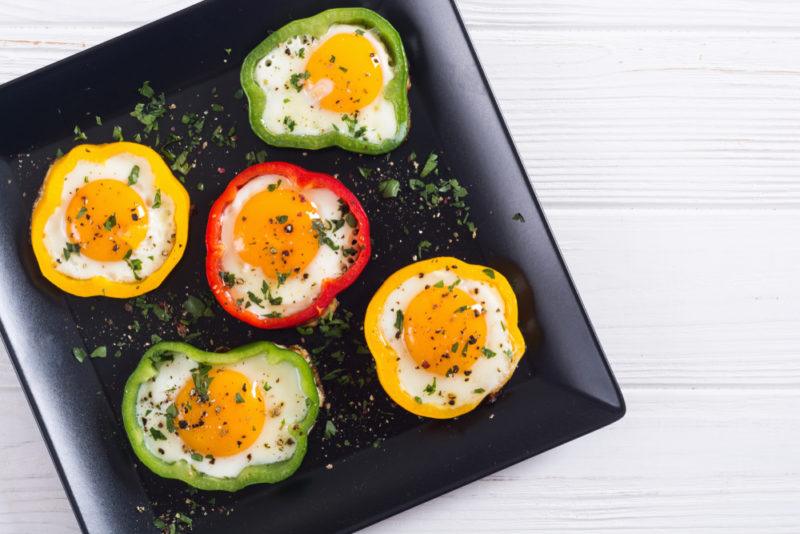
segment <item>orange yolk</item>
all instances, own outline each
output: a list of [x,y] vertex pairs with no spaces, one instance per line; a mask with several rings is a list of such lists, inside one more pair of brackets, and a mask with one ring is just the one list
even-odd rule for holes
[[406,308],[403,326],[404,342],[410,354],[420,367],[438,375],[444,376],[469,370],[482,353],[486,336],[486,321],[479,304],[467,293],[459,289],[428,287],[413,298]]
[[259,266],[267,277],[277,280],[279,274],[291,276],[301,273],[316,255],[319,247],[317,234],[312,225],[314,218],[318,218],[315,207],[299,192],[286,189],[277,189],[273,191],[265,190],[256,194],[245,203],[236,219],[234,227],[235,246],[241,259],[250,265]]
[[231,456],[251,446],[261,433],[266,419],[266,407],[260,392],[243,374],[233,370],[217,368],[208,372],[207,378],[209,381],[206,396],[200,394],[193,378],[188,380],[176,397],[175,402],[178,412],[175,424],[179,436],[187,447],[200,454],[216,457]]
[[70,241],[79,245],[81,254],[98,261],[118,261],[123,259],[128,252],[136,248],[147,235],[148,220],[144,202],[136,191],[123,182],[110,179],[100,179],[88,183],[79,189],[68,204],[66,215],[67,229]]
[[380,94],[383,84],[383,73],[373,44],[364,36],[351,33],[340,33],[332,36],[322,43],[309,58],[306,69],[309,74],[309,81],[312,87],[322,81],[322,87],[327,83],[329,91],[320,101],[321,107],[338,113],[352,113],[367,106]]

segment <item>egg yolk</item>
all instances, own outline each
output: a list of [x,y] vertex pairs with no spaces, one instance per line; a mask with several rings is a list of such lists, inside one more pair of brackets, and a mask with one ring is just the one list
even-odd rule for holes
[[481,355],[486,336],[486,321],[480,304],[467,293],[457,288],[439,288],[431,286],[423,290],[412,299],[405,311],[403,323],[403,338],[408,351],[420,367],[441,376],[448,376],[459,372],[468,371]]
[[[311,55],[306,65],[312,94],[320,96],[320,104],[322,108],[339,113],[352,113],[370,104],[380,94],[383,84],[383,72],[373,44],[365,36],[352,33],[340,33],[332,36],[323,42]],[[321,86],[321,91],[314,90]]]
[[[194,373],[193,378],[189,379],[179,392],[175,400],[178,413],[175,424],[179,436],[187,447],[193,451],[205,456],[222,457],[233,455],[250,447],[259,436],[266,421],[266,406],[257,384],[251,383],[245,375],[234,370],[217,368],[211,370],[205,375]],[[195,381],[204,382],[207,391],[202,391],[203,387]]]
[[111,179],[101,179],[92,181],[78,189],[68,204],[66,214],[67,230],[70,241],[79,246],[81,254],[98,261],[120,261],[146,237],[148,228],[148,218],[144,202],[136,191],[123,182]]
[[241,259],[248,264],[261,267],[266,277],[278,280],[279,276],[290,277],[301,273],[317,254],[319,243],[313,222],[319,218],[314,206],[299,192],[287,189],[268,189],[254,195],[244,204],[234,224],[235,247]]

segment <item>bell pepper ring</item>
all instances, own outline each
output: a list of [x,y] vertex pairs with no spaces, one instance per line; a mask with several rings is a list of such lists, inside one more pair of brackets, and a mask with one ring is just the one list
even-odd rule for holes
[[[370,227],[365,211],[353,193],[337,179],[327,174],[313,172],[286,162],[265,162],[248,167],[235,177],[211,207],[206,232],[206,275],[212,294],[229,314],[255,327],[266,329],[289,328],[307,323],[321,316],[334,302],[335,297],[354,282],[366,266],[371,254]],[[337,216],[331,217],[331,203],[335,203]]]
[[242,65],[240,81],[249,103],[249,122],[255,134],[270,145],[314,150],[334,146],[350,151],[375,155],[392,151],[404,141],[410,128],[410,111],[407,93],[410,86],[406,54],[399,33],[389,22],[374,11],[364,8],[334,8],[311,17],[293,21],[274,32],[248,54]]
[[[125,385],[121,408],[124,427],[134,453],[145,466],[160,477],[180,480],[198,489],[233,492],[254,484],[279,482],[291,476],[300,466],[307,450],[307,437],[317,418],[321,397],[314,371],[299,350],[290,349],[262,340],[223,353],[206,352],[182,342],[160,342],[147,350]],[[192,445],[201,447],[208,444],[202,429],[194,438],[187,435],[201,425],[188,426],[182,423],[188,418],[198,416],[199,409],[176,408],[184,388],[195,392],[197,376],[202,376],[204,366],[208,399],[204,401],[221,409],[221,418],[232,418],[231,423],[248,426],[267,425],[272,414],[269,404],[281,405],[277,399],[270,400],[269,395],[277,396],[278,383],[264,380],[267,373],[283,374],[292,384],[279,384],[283,388],[305,398],[301,408],[306,411],[295,413],[297,419],[280,427],[282,439],[271,435],[266,426],[250,447],[222,457],[198,454]],[[253,389],[237,397],[235,406],[253,405],[248,413],[263,416],[264,420],[236,421],[236,409],[223,399],[224,393],[215,398],[214,388],[224,388],[225,372],[239,379],[232,386],[238,390],[242,380],[252,380]],[[288,457],[268,461],[262,456],[260,464],[253,448],[270,450],[257,440],[280,439],[294,447]],[[183,358],[182,372],[191,387],[177,388],[170,393],[157,389],[172,380],[182,378],[170,367],[170,376],[159,379],[160,368]],[[220,459],[237,462],[233,468],[229,465],[223,468],[228,474],[222,475]],[[238,464],[238,459],[252,452],[248,461]],[[140,410],[139,403],[154,403]],[[248,369],[248,362],[257,363]],[[152,389],[142,392],[144,386]]]
[[43,276],[65,292],[81,297],[102,296],[116,298],[130,298],[152,291],[160,285],[183,256],[187,243],[190,206],[189,195],[159,154],[147,146],[129,142],[117,142],[100,145],[81,144],[55,160],[47,174],[33,209],[31,221],[31,242],[36,259]]

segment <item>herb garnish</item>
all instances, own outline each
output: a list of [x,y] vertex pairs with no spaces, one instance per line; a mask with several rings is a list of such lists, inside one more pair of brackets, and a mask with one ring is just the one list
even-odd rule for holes
[[433,394],[436,390],[436,385],[437,381],[435,376],[432,383],[427,385],[424,389],[424,392],[429,395]]
[[290,77],[289,82],[291,86],[295,88],[297,92],[301,91],[306,80],[310,78],[310,74],[307,70],[302,73],[293,73]]
[[150,85],[146,80],[138,91],[140,95],[146,98],[146,102],[137,103],[130,115],[138,120],[144,127],[145,136],[149,135],[153,130],[158,130],[158,121],[166,112],[165,96],[163,92],[157,95]]
[[195,392],[202,403],[208,401],[208,389],[213,377],[209,377],[209,371],[211,370],[211,366],[203,363],[201,363],[191,374],[193,380]]
[[404,316],[403,311],[398,309],[396,312],[396,317],[394,325],[396,330],[397,330],[398,334],[403,330]]
[[142,261],[139,259],[131,259],[132,253],[132,249],[129,249],[123,258],[133,273],[135,278],[137,281],[141,280],[139,273],[142,268]]
[[437,170],[438,166],[438,156],[435,152],[431,152],[428,157],[419,175],[423,178],[427,177],[428,175]]
[[65,260],[69,260],[70,256],[73,254],[80,255],[80,244],[67,242],[63,251],[63,255]]
[[205,301],[193,295],[189,295],[183,304],[183,308],[191,318],[191,322],[194,322],[203,317],[214,317],[214,314],[209,304]]
[[333,437],[337,432],[337,430],[335,426],[331,420],[327,420],[325,426],[324,432],[324,436],[326,439],[329,438]]
[[383,198],[393,198],[397,196],[400,188],[400,184],[398,180],[394,179],[389,179],[380,182],[378,188]]
[[157,188],[154,198],[153,202],[151,207],[154,209],[160,208],[162,203],[161,190]]
[[166,437],[162,432],[157,429],[153,427],[150,428],[150,433],[154,440],[158,441],[160,440],[164,440],[168,439]]
[[490,359],[496,356],[496,353],[486,347],[482,347],[482,352],[486,357]]
[[432,246],[431,242],[427,241],[428,240],[424,240],[419,243],[417,251],[417,258],[421,260],[423,252],[425,252]]
[[524,223],[525,222],[525,218],[523,217],[521,213],[517,212],[512,216],[512,220]]
[[495,274],[493,270],[489,268],[484,268],[483,271],[489,278],[493,279],[495,278]]
[[72,352],[73,355],[77,361],[81,363],[86,359],[87,355],[86,351],[83,348],[79,347],[73,347]]
[[140,167],[138,165],[134,165],[132,168],[128,177],[128,185],[133,185],[137,183],[138,181],[140,171]]
[[80,127],[76,125],[73,131],[75,135],[73,140],[87,140],[87,136],[86,135],[80,128]]
[[237,282],[235,275],[232,273],[224,271],[220,271],[219,274],[224,283],[227,287],[231,288],[235,286]]
[[112,213],[106,220],[103,225],[106,231],[110,231],[117,223],[115,214]]
[[238,404],[244,403],[245,401],[245,400],[239,392],[236,392],[235,397],[235,402]]

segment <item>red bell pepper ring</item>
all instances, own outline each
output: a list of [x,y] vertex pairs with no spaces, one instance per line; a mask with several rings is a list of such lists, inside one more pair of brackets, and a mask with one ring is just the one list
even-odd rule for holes
[[[365,268],[371,254],[369,221],[362,206],[353,193],[337,179],[327,174],[312,172],[295,165],[283,162],[265,162],[248,167],[235,177],[211,207],[206,232],[206,274],[212,293],[223,308],[231,315],[255,327],[266,329],[289,328],[307,323],[321,316],[339,293],[351,285]],[[222,228],[222,216],[226,209],[234,200],[239,190],[252,180],[265,175],[278,175],[294,184],[299,190],[323,188],[332,192],[346,204],[357,223],[353,238],[357,242],[353,247],[358,251],[354,261],[344,273],[336,278],[323,280],[317,296],[309,306],[289,315],[277,317],[263,317],[239,305],[223,279],[222,258],[226,247],[221,238]]]

